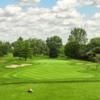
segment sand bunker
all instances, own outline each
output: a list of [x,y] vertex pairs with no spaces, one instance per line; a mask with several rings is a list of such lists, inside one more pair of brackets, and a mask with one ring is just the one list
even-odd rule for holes
[[14,64],[12,65],[6,66],[6,68],[12,68],[10,69],[14,68],[12,69],[16,68],[23,67],[28,67],[32,65],[33,64],[24,64],[16,65],[18,64]]

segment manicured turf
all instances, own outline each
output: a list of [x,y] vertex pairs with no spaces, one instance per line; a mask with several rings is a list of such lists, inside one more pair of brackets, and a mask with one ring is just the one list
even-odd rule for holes
[[[100,71],[99,67],[96,71],[96,65],[98,64],[85,61],[74,60],[68,59],[63,60],[59,59],[51,59],[38,57],[34,57],[33,59],[26,61],[27,62],[21,60],[15,59],[9,56],[0,59],[0,99],[3,100],[100,100],[100,94],[99,96],[100,90]],[[11,69],[7,69],[6,66],[14,64],[32,64],[31,66],[27,66],[22,68]],[[32,94],[27,93],[27,91],[30,88],[34,89]]]
[[[56,83],[52,84],[17,84],[5,85],[1,85],[0,88],[0,100],[100,100],[100,83]],[[30,87],[32,88],[34,92],[30,94],[26,92]]]

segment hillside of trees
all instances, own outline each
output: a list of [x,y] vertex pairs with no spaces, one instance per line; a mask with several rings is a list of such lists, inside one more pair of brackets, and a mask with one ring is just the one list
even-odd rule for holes
[[48,37],[46,41],[44,41],[40,39],[32,38],[34,39],[29,39],[25,40],[21,37],[14,42],[13,43],[5,42],[0,41],[0,57],[2,57],[8,54],[8,53],[12,53],[14,57],[21,59],[23,59],[27,60],[28,58],[30,59],[34,56],[42,55],[47,56],[49,56],[51,58],[56,58],[60,56],[66,57],[68,58],[79,59],[91,61],[96,62],[100,62],[100,37],[94,38],[88,41],[87,35],[85,30],[81,28],[74,28],[71,32],[67,42],[66,45],[63,45],[62,40],[59,36],[56,36]]

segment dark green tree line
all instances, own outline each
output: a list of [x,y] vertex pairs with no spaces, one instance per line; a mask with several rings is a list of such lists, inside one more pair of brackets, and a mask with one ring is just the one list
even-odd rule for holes
[[54,37],[47,38],[46,43],[47,41],[47,45],[49,49],[49,56],[50,58],[54,58],[58,57],[59,54],[59,50],[62,45],[62,39],[58,36],[52,36]]

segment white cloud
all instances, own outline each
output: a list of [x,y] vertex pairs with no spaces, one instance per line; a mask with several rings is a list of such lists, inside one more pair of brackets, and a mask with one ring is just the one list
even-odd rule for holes
[[77,0],[58,0],[57,3],[56,7],[55,5],[53,9],[58,10],[63,10],[71,8],[76,6],[77,2]]
[[38,3],[42,0],[20,0],[20,5],[24,6],[25,5],[32,5],[36,3]]
[[93,37],[91,38],[96,37],[100,37],[100,13],[96,13],[92,18],[86,21],[86,29],[89,34],[88,35],[89,38]]
[[[100,19],[100,13],[95,14],[92,18],[86,20],[84,16],[85,15],[80,14],[75,8],[78,3],[77,0],[58,0],[58,2],[52,9],[48,8],[39,8],[27,7],[29,8],[25,11],[21,8],[23,7],[11,5],[4,8],[0,8],[0,40],[14,41],[15,40],[20,36],[24,37],[25,38],[31,38],[33,37],[45,39],[50,36],[57,35],[64,39],[62,40],[65,42],[67,39],[71,29],[75,27],[82,27],[86,29],[90,38],[94,37],[94,35],[96,36],[100,36],[100,32],[99,25],[100,27],[100,22],[99,17]],[[24,2],[29,2],[26,0],[24,0]]]
[[92,5],[93,6],[100,7],[100,0],[83,0],[85,1],[82,0],[78,0],[80,4],[81,3],[83,5]]

